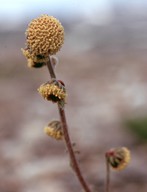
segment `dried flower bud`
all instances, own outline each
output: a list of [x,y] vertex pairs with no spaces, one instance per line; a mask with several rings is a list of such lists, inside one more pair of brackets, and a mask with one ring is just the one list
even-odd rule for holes
[[64,85],[59,82],[61,81],[53,80],[50,82],[48,82],[40,86],[38,90],[39,92],[46,100],[51,101],[55,103],[57,103],[58,102],[61,106],[62,107],[64,106],[66,97],[67,96],[65,87]]
[[120,148],[116,148],[109,150],[111,151],[106,152],[106,156],[107,160],[113,169],[117,170],[121,170],[125,169],[128,164],[129,164],[130,160],[130,152],[126,147],[122,147]]
[[62,125],[60,121],[55,120],[53,121],[52,121],[48,124],[49,125],[44,128],[44,132],[49,136],[56,139],[57,140],[62,140],[63,138],[63,136]]

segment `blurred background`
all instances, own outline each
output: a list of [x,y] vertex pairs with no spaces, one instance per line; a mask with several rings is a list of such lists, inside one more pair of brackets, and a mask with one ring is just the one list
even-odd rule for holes
[[62,142],[58,142],[46,136],[43,132],[43,128],[49,122],[54,119],[59,119],[59,117],[56,105],[47,102],[38,94],[37,89],[41,84],[49,80],[50,78],[46,67],[39,69],[28,69],[25,57],[22,54],[20,49],[25,47],[25,31],[29,22],[42,14],[47,14],[58,18],[65,28],[65,42],[61,50],[57,55],[59,59],[59,64],[56,69],[58,79],[64,80],[68,93],[68,99],[66,107],[66,114],[72,141],[76,143],[75,149],[81,152],[77,157],[84,176],[94,191],[104,192],[105,186],[105,152],[111,148],[115,147],[126,146],[132,151],[132,159],[128,168],[121,172],[112,172],[111,179],[111,192],[130,192],[147,191],[147,184],[146,180],[147,176],[146,164],[147,158],[146,154],[147,148],[147,51],[147,0],[93,0],[89,1],[67,0],[49,0],[45,1],[25,0],[1,1],[0,12],[0,83],[1,90],[0,99],[0,192],[66,192],[70,191],[74,192],[81,191],[81,187],[69,165],[68,155]]

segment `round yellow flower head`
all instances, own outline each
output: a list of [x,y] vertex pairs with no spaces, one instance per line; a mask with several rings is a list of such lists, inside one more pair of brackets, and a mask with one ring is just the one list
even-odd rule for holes
[[[48,59],[48,55],[53,55],[57,53],[60,49],[64,42],[64,29],[60,22],[55,18],[52,16],[45,15],[41,15],[41,16],[31,21],[29,25],[28,24],[28,28],[26,31],[27,43],[27,47],[24,49],[22,49],[23,54],[25,55],[27,59],[30,59],[32,60],[30,65],[30,60],[28,62],[28,66],[31,67],[38,67],[45,65],[45,63]],[[34,65],[33,63],[34,61]]]
[[55,120],[53,121],[52,121],[48,124],[49,125],[44,128],[44,132],[49,136],[56,139],[57,140],[62,140],[63,138],[63,136],[62,125],[60,121]]
[[65,87],[63,82],[59,80],[53,80],[50,82],[48,82],[44,84],[39,87],[38,91],[43,97],[45,99],[49,101],[51,101],[55,103],[57,103],[58,102],[62,108],[64,106],[66,97],[67,96]]
[[53,16],[43,15],[31,21],[26,32],[27,40],[27,44],[30,50],[30,52],[32,52],[36,55],[41,55],[48,54],[52,55],[57,53],[60,49],[64,41],[64,29],[60,22],[55,18]]
[[117,170],[121,170],[125,169],[128,164],[129,164],[130,160],[130,151],[125,147],[119,147],[121,148],[116,148],[109,150],[106,154],[106,156],[107,160],[113,169]]

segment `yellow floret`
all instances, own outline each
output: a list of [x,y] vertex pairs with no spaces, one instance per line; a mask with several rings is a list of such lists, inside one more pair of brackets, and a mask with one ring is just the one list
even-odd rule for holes
[[56,102],[61,100],[65,100],[66,96],[66,94],[65,90],[61,88],[56,85],[47,83],[48,84],[44,84],[40,86],[38,90],[41,95],[47,100],[52,100],[50,101]]

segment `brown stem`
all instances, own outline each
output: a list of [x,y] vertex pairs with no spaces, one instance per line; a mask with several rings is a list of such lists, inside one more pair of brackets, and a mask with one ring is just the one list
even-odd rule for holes
[[87,184],[84,179],[82,175],[76,159],[72,146],[69,135],[68,130],[67,124],[66,121],[65,113],[64,109],[63,109],[58,105],[59,112],[61,120],[63,127],[64,137],[66,144],[70,157],[73,168],[80,182],[83,187],[83,188],[86,192],[90,192],[90,190],[87,185]]
[[106,192],[109,192],[110,186],[110,168],[109,163],[107,157],[106,158]]
[[[91,191],[88,186],[82,175],[77,161],[73,150],[71,142],[68,131],[68,127],[67,125],[65,113],[64,109],[59,106],[61,105],[58,105],[59,113],[63,128],[64,137],[67,149],[68,149],[69,154],[72,165],[75,172],[79,181],[81,184],[85,192],[91,192]],[[56,76],[53,69],[50,58],[48,59],[50,60],[46,63],[51,77],[52,79],[56,79]]]

